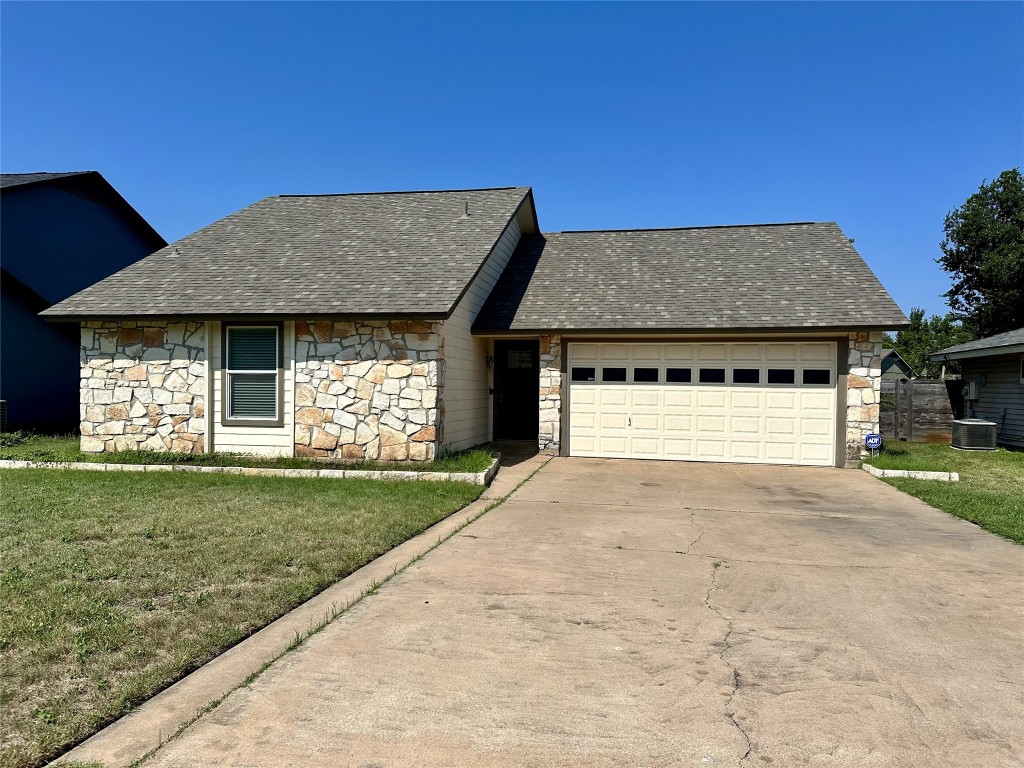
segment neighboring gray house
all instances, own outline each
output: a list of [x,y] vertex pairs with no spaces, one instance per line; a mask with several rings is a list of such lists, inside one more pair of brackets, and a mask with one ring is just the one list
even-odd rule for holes
[[881,362],[882,380],[895,379],[893,380],[914,378],[914,373],[909,363],[894,349],[886,349],[882,351]]
[[[79,333],[66,325],[45,323],[37,313],[166,245],[164,241],[97,171],[0,175],[0,261],[0,399],[6,402],[8,430],[26,428],[50,431],[71,431],[77,427]],[[45,370],[40,370],[41,353],[45,353]]]
[[451,191],[271,197],[218,221],[44,312],[48,318],[82,323],[82,450],[232,451],[389,460],[428,460],[445,450],[510,439],[535,441],[542,451],[571,455],[841,466],[862,456],[864,434],[877,430],[883,329],[903,328],[908,321],[834,222],[542,234],[529,187]]
[[930,359],[937,362],[960,361],[963,383],[975,382],[978,400],[965,400],[965,416],[972,418],[983,418],[997,423],[997,441],[1003,445],[1024,447],[1024,328],[946,348],[930,355]]

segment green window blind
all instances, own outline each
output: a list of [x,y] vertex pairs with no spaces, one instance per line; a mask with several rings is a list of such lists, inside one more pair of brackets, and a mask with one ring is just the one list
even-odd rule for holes
[[273,327],[234,327],[228,329],[228,371],[276,371],[278,367],[278,354],[277,329]]
[[227,355],[229,416],[233,418],[273,419],[277,417],[278,387],[278,368],[279,348],[276,327],[229,327],[227,331]]
[[277,402],[277,374],[235,374],[229,375],[230,385],[230,415],[234,418],[276,418]]

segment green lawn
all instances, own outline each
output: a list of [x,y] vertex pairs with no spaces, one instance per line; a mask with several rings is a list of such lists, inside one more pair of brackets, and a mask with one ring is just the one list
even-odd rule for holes
[[32,766],[54,756],[337,580],[477,498],[483,487],[467,484],[273,478],[192,474],[106,473],[44,470],[0,470],[0,712],[0,766]]
[[487,469],[493,459],[492,453],[482,449],[467,450],[442,456],[433,462],[383,463],[366,461],[346,462],[293,457],[275,458],[233,453],[183,454],[165,452],[129,451],[118,453],[82,453],[79,449],[79,437],[75,435],[53,436],[18,432],[0,434],[0,459],[10,460],[144,464],[188,464],[208,466],[234,466],[280,468],[335,468],[361,470],[413,469],[422,471],[479,473]]
[[896,443],[866,462],[883,469],[959,472],[961,480],[957,483],[897,478],[885,478],[886,482],[938,508],[979,525],[985,529],[1020,543],[1024,543],[1024,452],[1001,449],[994,451],[958,451],[945,444],[927,443]]

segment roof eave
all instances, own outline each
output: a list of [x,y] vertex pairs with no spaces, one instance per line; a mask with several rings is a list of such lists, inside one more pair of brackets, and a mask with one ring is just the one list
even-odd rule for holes
[[493,328],[473,327],[472,334],[491,336],[535,334],[557,334],[561,335],[584,334],[633,335],[641,334],[658,335],[699,335],[786,333],[846,334],[852,332],[875,332],[901,329],[909,327],[909,323],[902,325],[856,325],[806,326],[782,325],[722,327],[689,327],[679,326],[657,327],[566,327],[562,326]]
[[47,322],[76,322],[105,321],[109,322],[126,320],[137,321],[147,320],[154,321],[174,320],[179,321],[242,321],[276,319],[280,320],[312,318],[335,321],[347,321],[367,319],[380,320],[385,319],[442,321],[450,315],[442,311],[422,312],[373,312],[349,313],[327,312],[312,310],[234,313],[160,312],[142,314],[112,313],[77,313],[73,311],[54,311],[55,306],[38,314]]
[[1020,353],[1024,353],[1024,343],[961,351],[941,350],[928,356],[932,362],[952,361],[985,357],[990,357],[1014,354]]

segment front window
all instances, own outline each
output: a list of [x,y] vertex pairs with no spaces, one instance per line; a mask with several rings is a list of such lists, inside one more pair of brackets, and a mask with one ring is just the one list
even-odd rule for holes
[[248,421],[279,421],[280,353],[280,326],[255,326],[228,326],[225,336],[226,419]]

